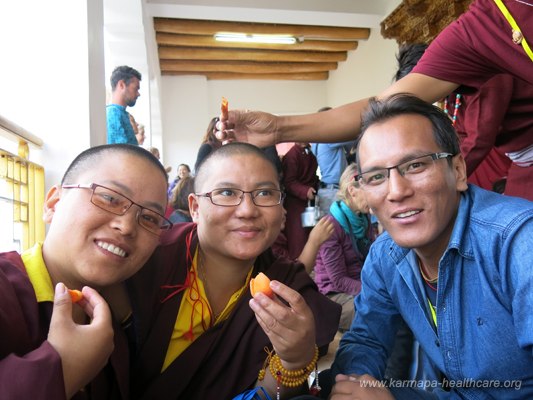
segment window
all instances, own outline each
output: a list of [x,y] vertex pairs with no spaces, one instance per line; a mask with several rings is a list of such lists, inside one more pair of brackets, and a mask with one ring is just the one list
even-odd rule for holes
[[[4,150],[0,149],[0,228],[0,251],[7,251],[14,250],[21,252],[29,248],[38,241],[44,241],[45,229],[43,219],[44,185],[44,169],[40,166]],[[24,142],[21,146],[27,146]]]

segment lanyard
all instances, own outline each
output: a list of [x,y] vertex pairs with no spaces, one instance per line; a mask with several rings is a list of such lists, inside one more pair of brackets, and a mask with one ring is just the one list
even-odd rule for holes
[[516,32],[521,35],[521,44],[529,58],[533,61],[533,52],[529,46],[525,38],[522,34],[520,29],[513,17],[503,3],[502,0],[494,0],[496,4],[502,13],[513,29],[513,33]]
[[436,328],[437,326],[437,322],[436,307],[433,306],[430,299],[429,300],[429,296],[427,299],[428,301],[431,314],[433,321],[435,325]]

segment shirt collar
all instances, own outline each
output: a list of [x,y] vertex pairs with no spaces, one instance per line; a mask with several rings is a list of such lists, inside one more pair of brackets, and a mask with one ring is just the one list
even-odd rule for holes
[[29,249],[23,252],[21,256],[31,283],[34,289],[36,296],[38,302],[44,302],[48,301],[53,302],[54,298],[54,290],[53,285],[42,255],[42,243],[40,242]]

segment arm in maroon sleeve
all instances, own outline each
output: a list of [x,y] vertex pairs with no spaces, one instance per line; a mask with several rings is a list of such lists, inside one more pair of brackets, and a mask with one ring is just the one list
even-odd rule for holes
[[61,359],[58,353],[46,340],[48,328],[47,324],[43,323],[41,316],[43,309],[37,304],[32,287],[26,275],[15,265],[17,260],[6,260],[7,256],[0,258],[0,330],[1,334],[0,347],[0,397],[8,399],[22,399],[43,400],[48,399],[61,400],[66,398]]

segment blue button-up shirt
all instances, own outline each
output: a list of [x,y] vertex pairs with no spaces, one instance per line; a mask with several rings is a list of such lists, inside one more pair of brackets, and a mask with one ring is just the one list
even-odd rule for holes
[[[400,316],[406,321],[428,357],[444,376],[452,389],[448,393],[436,386],[438,382],[421,382],[433,390],[432,394],[419,393],[417,398],[466,399],[533,399],[533,202],[517,198],[500,195],[471,186],[462,196],[456,220],[448,246],[439,263],[437,302],[437,328],[433,322],[414,251],[397,246],[386,232],[373,245],[362,271],[362,291],[355,301],[356,317],[349,332],[343,337],[333,366],[333,373],[367,373],[379,379],[383,378],[387,356],[392,348]],[[394,388],[393,393],[402,399],[401,392]]]
[[347,165],[346,154],[349,152],[355,141],[348,141],[350,142],[338,143],[315,143],[311,144],[311,149],[317,160],[320,169],[321,181],[326,184],[339,184],[340,177]]
[[106,106],[107,124],[107,144],[120,143],[125,143],[134,145],[138,145],[137,139],[127,112],[125,107],[117,104],[110,104]]

